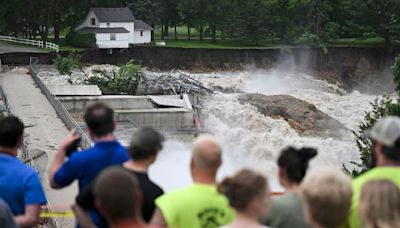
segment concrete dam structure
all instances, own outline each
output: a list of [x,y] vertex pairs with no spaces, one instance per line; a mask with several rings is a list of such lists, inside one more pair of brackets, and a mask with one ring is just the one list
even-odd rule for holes
[[182,95],[182,97],[178,95],[158,96],[142,96],[109,95],[105,96],[65,96],[57,97],[64,106],[79,123],[86,107],[96,102],[101,102],[111,107],[115,113],[116,121],[125,122],[127,121],[132,123],[135,127],[150,126],[161,130],[168,131],[195,130],[195,126],[193,123],[193,110],[188,95]]

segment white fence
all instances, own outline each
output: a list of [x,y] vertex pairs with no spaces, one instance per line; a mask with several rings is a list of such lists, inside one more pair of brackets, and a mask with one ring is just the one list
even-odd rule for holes
[[50,49],[57,52],[58,54],[59,50],[59,45],[50,42],[46,42],[46,45],[44,45],[44,42],[39,40],[34,40],[19,38],[12,37],[6,36],[0,36],[0,40],[10,42],[19,43],[33,46],[37,46],[37,47]]

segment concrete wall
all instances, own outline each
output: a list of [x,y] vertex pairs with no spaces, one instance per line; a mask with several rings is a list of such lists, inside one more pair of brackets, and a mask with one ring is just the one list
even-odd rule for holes
[[[83,114],[87,106],[96,102],[103,102],[112,108],[115,113],[115,117],[117,121],[130,121],[139,126],[152,126],[158,129],[175,130],[187,130],[195,128],[193,120],[193,111],[190,105],[185,105],[190,108],[155,108],[149,97],[143,96],[89,96],[85,97],[75,96],[68,96],[66,97],[58,97],[58,98],[64,106],[70,113],[74,113],[74,116]],[[185,98],[185,102],[188,102],[189,98]]]
[[190,129],[194,128],[193,116],[192,112],[184,109],[174,108],[170,108],[166,109],[147,109],[125,110],[116,110],[115,112],[117,121],[122,121],[129,120],[138,126],[152,126],[158,129],[181,130]]
[[103,94],[97,85],[48,85],[46,86],[53,95],[60,96],[99,96]]
[[68,111],[75,110],[79,111],[84,112],[85,108],[93,103],[101,101],[115,110],[132,109],[150,109],[154,108],[154,107],[149,98],[144,96],[89,96],[85,97],[77,96],[66,96],[62,97],[57,97],[67,109]]

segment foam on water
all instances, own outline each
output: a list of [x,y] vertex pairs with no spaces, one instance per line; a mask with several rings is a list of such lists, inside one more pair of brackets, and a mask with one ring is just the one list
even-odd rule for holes
[[[357,92],[347,93],[335,85],[316,79],[310,75],[281,70],[253,70],[251,71],[218,73],[210,74],[199,74],[194,76],[206,84],[226,88],[234,88],[249,93],[262,93],[268,95],[287,94],[314,104],[317,108],[343,123],[349,130],[347,137],[340,139],[335,138],[305,137],[300,136],[286,121],[267,117],[257,111],[255,107],[247,104],[241,104],[238,100],[238,94],[217,94],[204,100],[205,125],[212,131],[223,145],[224,157],[224,164],[219,173],[219,179],[243,167],[249,167],[260,171],[269,176],[273,191],[281,191],[276,176],[276,160],[281,149],[290,145],[298,147],[304,146],[315,147],[319,152],[317,158],[312,161],[311,168],[330,166],[341,168],[343,164],[349,165],[350,161],[355,161],[359,160],[357,148],[350,130],[355,130],[359,122],[363,117],[365,112],[371,109],[370,103],[378,96],[364,94]],[[161,184],[167,191],[187,184],[191,181],[189,172],[190,146],[182,143],[169,141],[149,173],[155,181]]]

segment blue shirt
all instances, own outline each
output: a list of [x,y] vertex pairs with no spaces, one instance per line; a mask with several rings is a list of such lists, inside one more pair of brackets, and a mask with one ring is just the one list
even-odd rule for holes
[[119,165],[130,159],[126,150],[119,142],[115,141],[101,141],[103,142],[98,142],[92,147],[86,150],[79,152],[73,153],[71,157],[66,161],[56,173],[54,178],[55,183],[62,187],[69,186],[76,178],[78,181],[80,190],[92,182],[99,173],[104,169],[110,166]]
[[38,176],[36,172],[32,169],[26,165],[21,162],[18,158],[8,155],[0,154],[0,198],[4,200],[7,203],[14,215],[23,215],[25,212],[25,207],[29,205],[43,205],[48,204],[41,184]]
[[[130,159],[126,150],[118,141],[104,141],[102,142],[98,142],[91,148],[81,152],[73,153],[70,157],[55,174],[54,179],[55,183],[62,187],[69,185],[76,179],[79,181],[79,189],[81,190],[91,183],[101,171],[108,167],[115,165],[119,165]],[[93,222],[98,225],[101,224],[100,215],[95,211],[91,211],[91,217]]]

